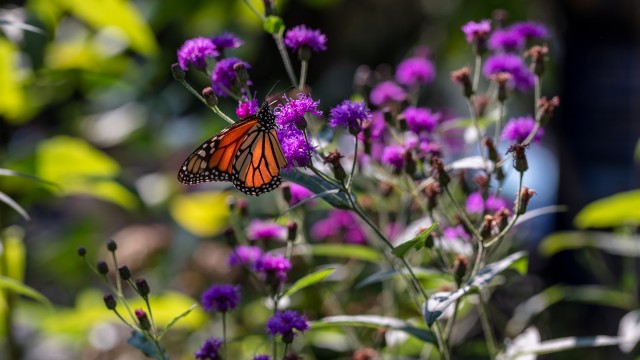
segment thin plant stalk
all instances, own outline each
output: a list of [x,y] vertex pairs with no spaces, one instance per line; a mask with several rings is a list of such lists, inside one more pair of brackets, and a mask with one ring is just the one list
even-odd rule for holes
[[298,86],[298,91],[303,91],[305,86],[308,70],[308,60],[301,60],[300,80],[300,82]]
[[486,302],[483,294],[482,289],[479,294],[480,303],[478,308],[481,324],[484,332],[490,359],[495,359],[497,354],[497,346],[493,334],[487,312]]
[[439,323],[437,321],[433,324],[434,326],[434,330],[438,344],[438,346],[440,353],[444,360],[450,360],[450,355],[448,346],[446,345],[443,332]]
[[355,140],[354,151],[354,156],[351,169],[347,183],[346,188],[348,192],[350,192],[352,186],[354,174],[355,172],[356,164],[358,149],[358,135],[354,136]]
[[273,37],[284,64],[286,71],[290,79],[292,85],[297,88],[299,87],[297,79],[294,72],[292,64],[284,43],[283,38],[281,34],[273,34]]
[[222,312],[222,316],[223,336],[223,345],[224,349],[223,351],[224,355],[224,359],[229,359],[228,356],[228,351],[227,338],[226,333],[227,335],[226,316],[226,311],[224,312]]
[[201,94],[200,94],[189,84],[183,79],[182,80],[178,80],[183,86],[197,98],[204,104],[208,107],[217,115],[230,124],[234,124],[235,122],[234,120],[229,117],[220,110],[218,106],[210,106]]

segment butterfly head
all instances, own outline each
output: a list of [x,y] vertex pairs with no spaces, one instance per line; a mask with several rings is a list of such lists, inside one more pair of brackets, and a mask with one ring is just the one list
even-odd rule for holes
[[267,128],[271,128],[275,127],[275,121],[276,117],[271,109],[270,105],[266,100],[261,107],[258,113],[258,117],[261,123],[267,127]]

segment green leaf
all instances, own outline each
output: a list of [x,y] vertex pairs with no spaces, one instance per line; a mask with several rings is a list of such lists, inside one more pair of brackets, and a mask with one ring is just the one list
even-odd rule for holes
[[[140,332],[135,330],[133,330],[131,337],[127,341],[128,344],[136,348],[142,352],[145,356],[158,360],[166,360],[168,357],[165,351],[159,343],[157,345],[150,339]],[[159,346],[162,352],[161,354],[156,346]]]
[[[287,180],[303,186],[315,194],[322,194],[326,193],[330,190],[334,190],[339,189],[334,185],[316,176],[312,175],[302,174],[299,170],[295,170],[281,175]],[[339,209],[350,209],[348,197],[342,191],[334,194],[330,193],[322,197],[326,201],[331,205]]]
[[374,263],[379,263],[382,259],[381,254],[374,249],[360,245],[334,244],[319,244],[315,245],[295,246],[294,251],[295,255],[307,254],[311,254],[314,256],[325,256],[346,258],[367,261]]
[[438,223],[434,222],[433,224],[413,238],[398,245],[392,250],[393,254],[398,257],[403,257],[410,249],[415,247],[417,250],[423,247],[426,240],[431,232],[437,227]]
[[20,177],[32,180],[39,182],[56,187],[60,187],[57,184],[38,177],[33,175],[27,174],[9,169],[0,168],[0,176],[7,176]]
[[620,343],[620,339],[616,337],[607,336],[567,337],[540,342],[540,336],[536,328],[532,327],[514,339],[513,342],[506,347],[505,352],[500,358],[507,360],[511,360],[524,359],[526,355],[541,355],[555,353],[563,351],[581,348],[608,346],[616,345]]
[[16,202],[9,196],[3,192],[0,191],[0,202],[4,203],[13,209],[22,217],[27,221],[30,221],[30,218],[27,212]]
[[521,275],[527,275],[528,271],[528,256],[525,256],[521,258],[512,263],[509,267],[509,269],[512,269],[516,271]]
[[283,216],[285,214],[315,199],[324,197],[329,195],[338,194],[340,191],[340,189],[332,189],[318,194],[314,194],[313,196],[306,198],[300,201],[294,205],[290,207],[278,216],[278,218]]
[[158,340],[160,340],[173,326],[175,324],[181,319],[191,313],[193,309],[195,309],[198,305],[198,303],[195,303],[192,305],[186,310],[181,313],[170,321],[164,329],[160,332],[158,336]]
[[334,267],[330,267],[328,268],[322,269],[307,275],[295,282],[282,296],[290,296],[304,288],[315,284],[323,280],[334,272],[337,269]]
[[619,193],[594,201],[583,208],[576,216],[574,220],[575,226],[582,229],[587,228],[599,228],[618,227],[630,224],[640,224],[640,194],[640,190],[635,190]]
[[640,257],[640,237],[628,235],[620,235],[612,233],[589,231],[566,231],[555,233],[547,237],[540,243],[539,248],[540,253],[545,256],[550,256],[560,251],[576,249],[581,249],[589,247],[598,249],[614,255],[633,257]]
[[345,326],[366,327],[376,329],[380,327],[403,331],[423,341],[435,344],[437,343],[436,338],[432,332],[426,329],[418,328],[405,321],[396,318],[373,315],[363,315],[345,316],[334,316],[326,317],[312,323],[312,329],[317,328],[321,328],[335,326]]
[[457,290],[452,292],[437,292],[430,296],[423,306],[423,315],[425,320],[429,327],[440,317],[447,307],[466,294],[474,290],[486,287],[495,276],[508,268],[517,260],[525,256],[525,252],[521,251],[508,256],[501,260],[490,264],[481,269],[476,276],[468,281],[467,285],[461,287]]
[[19,61],[19,50],[16,45],[12,43],[3,37],[0,37],[0,80],[0,95],[0,118],[9,123],[14,125],[22,123],[29,119],[30,115],[30,103],[27,98],[20,76],[21,73]]
[[[400,273],[394,269],[390,270],[380,271],[373,274],[367,277],[357,284],[355,288],[357,289],[395,277]],[[449,275],[442,274],[442,273],[434,270],[421,268],[412,268],[413,273],[419,280],[430,279],[440,279],[444,281]],[[408,270],[405,269],[401,272],[404,274],[408,274]],[[450,281],[452,279],[446,279],[446,281]]]
[[285,29],[285,27],[283,19],[277,16],[271,15],[266,17],[266,19],[263,24],[263,27],[265,31],[271,34],[277,35],[283,33]]
[[51,309],[53,309],[53,307],[49,300],[43,295],[36,290],[17,280],[4,276],[0,276],[0,287],[7,289],[13,292],[33,299]]
[[228,206],[210,206],[213,204],[223,204],[228,194],[223,192],[213,191],[198,191],[196,192],[183,193],[174,197],[169,205],[169,210],[171,215],[178,224],[191,233],[200,237],[207,237],[212,236],[221,232],[227,224],[230,214]]

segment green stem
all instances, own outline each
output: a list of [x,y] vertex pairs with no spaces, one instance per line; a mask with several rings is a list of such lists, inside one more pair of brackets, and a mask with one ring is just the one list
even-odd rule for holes
[[496,150],[499,151],[500,138],[500,134],[502,122],[503,118],[505,114],[505,105],[504,101],[500,101],[502,102],[499,102],[498,111],[499,111],[496,125],[495,129],[494,140]]
[[299,86],[298,87],[299,91],[303,91],[306,81],[308,69],[308,60],[301,60],[300,80]]
[[287,354],[289,350],[291,343],[285,343],[283,356],[282,360],[285,360],[287,356]]
[[[495,243],[501,240],[506,234],[515,224],[520,215],[518,214],[519,212],[521,192],[523,185],[523,177],[524,173],[521,171],[520,175],[516,201],[515,214],[516,214],[505,228],[500,233],[490,240],[486,241],[483,245],[485,247],[490,247]],[[478,270],[480,269],[475,269],[475,265],[473,270]],[[471,273],[475,275],[475,271]]]
[[[12,360],[21,358],[21,348],[16,340],[13,326],[14,294],[12,294],[10,289],[6,288],[1,290],[6,306],[5,308],[3,321],[5,330],[7,349],[7,357]],[[1,219],[0,220],[0,274],[4,276],[8,276],[9,263],[9,259],[7,255],[7,245]],[[0,214],[1,217],[4,214]]]
[[438,343],[438,347],[441,355],[444,359],[445,360],[450,360],[450,355],[448,346],[446,345],[442,330],[439,323],[436,321],[434,324],[436,338]]
[[231,124],[235,124],[234,120],[229,117],[225,114],[216,106],[210,106],[201,94],[200,94],[189,84],[183,79],[178,81],[190,92],[204,104],[211,109],[214,113],[222,118],[222,119]]
[[279,52],[283,61],[284,66],[287,73],[290,79],[291,83],[294,87],[298,88],[298,82],[296,78],[290,58],[287,51],[281,34],[273,34],[273,37],[276,43]]
[[226,326],[226,312],[223,312],[222,315],[223,335],[224,358],[225,360],[229,359],[228,356],[228,351],[226,332],[227,327]]
[[445,329],[444,339],[445,343],[449,346],[451,345],[451,336],[456,317],[457,317],[458,309],[460,305],[461,299],[462,298],[458,298],[455,303],[454,306],[454,310],[452,315],[448,320]]
[[490,359],[495,359],[497,352],[497,346],[493,334],[487,313],[486,302],[485,302],[482,289],[479,294],[480,301],[479,308],[479,314],[482,327],[484,332]]
[[244,2],[249,8],[263,23],[266,21],[266,17],[262,14],[253,6],[249,0],[243,0]]
[[482,63],[482,56],[476,54],[475,59],[474,73],[473,80],[473,93],[476,93],[479,85],[480,75],[480,71]]
[[353,137],[355,138],[354,153],[353,161],[346,187],[348,193],[351,191],[352,184],[356,166],[357,161],[358,145],[358,137],[357,135]]
[[465,224],[472,232],[474,237],[480,242],[482,241],[482,237],[477,230],[471,221],[462,207],[458,204],[450,190],[448,186],[445,185],[444,188],[447,195],[459,214],[461,219]]

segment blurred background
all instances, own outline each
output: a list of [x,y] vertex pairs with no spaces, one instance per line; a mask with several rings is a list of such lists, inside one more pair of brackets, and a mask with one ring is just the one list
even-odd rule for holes
[[[175,181],[176,170],[190,151],[226,125],[172,78],[170,67],[176,60],[176,51],[186,39],[232,31],[246,42],[231,54],[251,63],[250,76],[260,99],[274,86],[287,88],[287,77],[272,38],[262,30],[261,24],[241,0],[198,0],[186,1],[63,0],[1,1],[0,9],[0,167],[31,174],[59,185],[53,186],[24,178],[0,177],[0,189],[27,210],[33,220],[26,222],[5,205],[0,205],[0,229],[8,227],[6,238],[15,239],[15,251],[24,254],[24,281],[47,296],[60,309],[56,316],[44,314],[42,323],[25,313],[43,314],[36,306],[24,308],[21,317],[26,324],[20,338],[34,336],[36,345],[27,352],[30,358],[41,358],[41,354],[82,354],[82,358],[99,358],[101,346],[114,347],[122,338],[100,346],[112,333],[88,326],[104,313],[100,294],[86,290],[98,288],[98,281],[75,253],[79,245],[89,248],[91,262],[106,255],[103,244],[111,237],[120,243],[123,261],[158,287],[176,291],[167,301],[179,308],[213,281],[229,280],[225,269],[226,249],[219,234],[227,224],[227,214],[225,185],[213,184],[197,193]],[[564,251],[549,258],[537,255],[537,243],[552,231],[570,229],[576,212],[592,201],[622,191],[640,187],[637,146],[640,133],[640,4],[631,0],[493,0],[483,1],[461,0],[302,0],[277,2],[287,27],[303,24],[319,29],[328,36],[328,51],[313,56],[308,81],[324,112],[352,94],[354,72],[363,64],[383,75],[421,46],[428,48],[437,70],[437,80],[425,92],[426,105],[455,117],[466,115],[466,106],[450,79],[450,72],[473,62],[460,27],[468,21],[498,16],[503,21],[537,20],[550,27],[550,61],[543,82],[543,95],[561,97],[561,107],[546,132],[542,146],[532,152],[529,186],[539,191],[531,207],[553,204],[567,204],[568,212],[541,218],[522,230],[523,246],[531,250],[530,272],[519,290],[530,296],[553,284],[591,284],[599,281],[572,251]],[[544,339],[575,335],[615,334],[624,309],[562,302],[551,307],[540,323]],[[552,358],[625,358],[615,347],[575,351]],[[277,191],[249,202],[254,215],[275,215],[279,213],[268,205],[281,195]],[[511,114],[531,113],[531,104],[525,99],[510,102]],[[621,271],[616,256],[603,257],[614,278]],[[189,80],[196,88],[208,86],[208,79],[190,75]],[[236,103],[226,98],[219,106],[228,114],[233,114]],[[196,328],[204,323],[202,313],[183,326]],[[196,338],[184,348],[197,348]],[[204,210],[202,204],[218,204]]]

